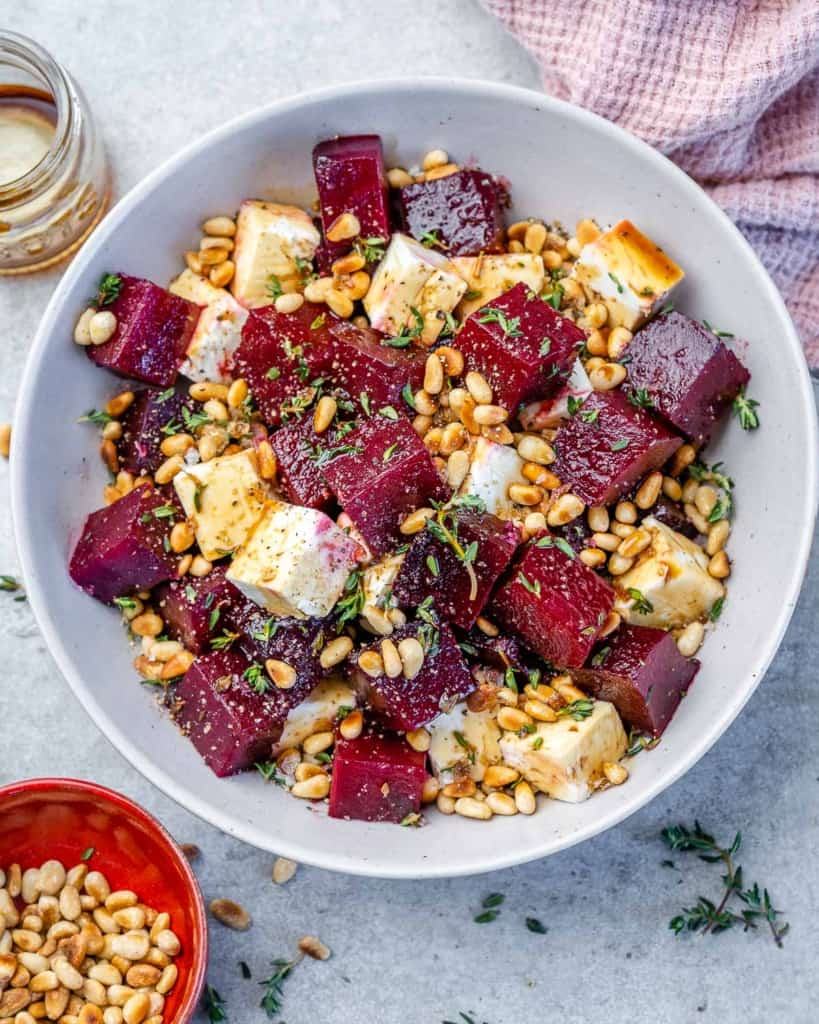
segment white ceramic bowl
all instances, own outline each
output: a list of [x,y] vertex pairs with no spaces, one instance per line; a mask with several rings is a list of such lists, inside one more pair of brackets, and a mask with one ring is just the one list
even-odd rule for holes
[[[14,511],[20,554],[30,600],[49,647],[74,691],[105,735],[141,772],[177,801],[224,831],[260,847],[318,866],[374,876],[427,877],[476,873],[538,858],[596,834],[641,807],[689,769],[724,731],[756,687],[777,648],[793,610],[807,560],[816,506],[817,435],[808,375],[795,331],[776,290],[740,233],[692,181],[651,148],[598,117],[533,91],[472,81],[408,80],[342,86],[277,102],[208,134],[153,173],[114,208],[71,264],[45,312],[29,358],[20,393],[12,464]],[[312,198],[311,149],[320,138],[352,132],[380,132],[390,164],[413,164],[427,150],[441,146],[463,161],[474,155],[487,169],[510,179],[516,216],[540,215],[570,224],[589,215],[605,224],[630,217],[688,271],[675,300],[681,310],[736,333],[741,354],[754,375],[750,391],[760,401],[761,429],[749,435],[733,421],[709,451],[710,461],[722,460],[736,482],[736,516],[729,549],[736,565],[722,619],[704,647],[700,675],[657,749],[633,760],[629,784],[597,795],[582,806],[549,802],[531,817],[498,818],[486,825],[431,813],[429,827],[414,829],[333,820],[252,774],[219,781],[155,704],[152,692],[138,684],[117,614],[74,589],[65,569],[84,516],[100,504],[105,475],[93,429],[75,423],[84,410],[102,405],[118,382],[94,366],[71,341],[72,327],[103,271],[121,270],[165,284],[180,269],[182,251],[195,246],[202,216],[235,209],[243,196],[307,202]]]

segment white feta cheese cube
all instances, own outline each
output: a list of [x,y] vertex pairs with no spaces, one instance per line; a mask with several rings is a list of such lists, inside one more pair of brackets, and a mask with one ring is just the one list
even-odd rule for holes
[[453,780],[455,766],[466,769],[475,781],[482,781],[487,766],[499,763],[501,759],[499,743],[501,733],[494,716],[490,711],[471,712],[464,703],[460,703],[449,713],[439,715],[426,727],[431,736],[429,755],[432,770],[443,785]]
[[638,327],[663,305],[672,288],[682,280],[684,273],[663,251],[637,229],[630,221],[624,220],[583,247],[574,265],[571,276],[588,289],[595,293],[609,309],[609,326],[620,325],[632,330]]
[[523,281],[537,295],[542,290],[545,279],[544,261],[540,255],[527,252],[452,258],[451,262],[454,268],[467,283],[468,293],[476,293],[472,298],[463,297],[458,310],[458,315],[461,320]]
[[207,279],[187,269],[168,286],[171,292],[203,306],[180,371],[188,379],[196,381],[208,380],[223,383],[229,382],[232,358],[241,341],[241,331],[250,313],[236,301],[226,289],[214,287]]
[[276,278],[284,291],[296,290],[301,282],[301,274],[297,260],[311,261],[320,242],[320,235],[309,215],[298,207],[257,200],[243,200],[239,211],[233,256],[235,271],[231,284],[231,292],[244,307],[253,308],[270,304],[272,300],[269,290],[272,276]]
[[346,681],[338,677],[330,677],[318,683],[307,698],[291,710],[286,719],[281,736],[272,749],[272,756],[275,757],[282,751],[289,748],[298,748],[306,738],[316,732],[332,730],[339,711],[343,708],[355,708],[357,701],[356,693]]
[[[650,532],[652,539],[651,545],[642,552],[633,568],[615,579],[616,594],[615,609],[630,624],[666,629],[678,628],[708,615],[715,602],[725,594],[725,586],[707,572],[708,557],[700,546],[653,517],[643,519],[642,527]],[[639,591],[647,604],[638,603],[644,610],[636,611],[634,598],[629,595],[629,590]]]
[[361,550],[359,545],[322,512],[273,500],[268,502],[254,530],[233,558],[226,576],[249,598],[279,617],[323,617],[328,615],[341,595],[350,572],[356,567]]
[[552,398],[530,403],[521,411],[520,420],[525,429],[538,431],[546,429],[559,427],[562,421],[570,416],[569,405],[569,398],[583,400],[592,390],[592,386],[582,362],[577,358],[565,386]]
[[470,453],[470,464],[468,473],[459,490],[460,495],[473,495],[483,500],[488,512],[502,518],[510,518],[514,510],[514,506],[508,496],[508,489],[511,483],[528,483],[522,475],[523,461],[513,447],[497,443],[483,437],[478,437]]
[[575,803],[586,801],[603,777],[603,765],[607,762],[616,762],[626,753],[627,739],[621,720],[613,704],[595,700],[591,716],[579,721],[564,716],[554,723],[538,723],[535,732],[522,735],[505,731],[500,740],[500,748],[504,762],[518,771],[533,787],[555,799]]
[[229,294],[226,289],[214,286],[207,278],[190,270],[186,269],[170,282],[168,291],[189,301],[205,306]]
[[416,318],[413,310],[417,310],[424,322],[421,336],[424,342],[430,343],[436,339],[445,325],[445,314],[454,310],[467,288],[466,282],[455,272],[450,261],[440,253],[425,247],[407,235],[396,232],[392,237],[384,256],[373,274],[370,286],[363,303],[373,328],[394,336],[401,333],[402,328],[415,326]]
[[362,583],[365,606],[383,607],[387,604],[393,584],[401,568],[404,558],[404,554],[396,554],[387,556],[372,564],[367,566],[362,575]]
[[194,525],[197,542],[205,558],[213,561],[240,547],[261,516],[270,491],[257,472],[255,454],[251,451],[242,451],[235,454],[188,466],[174,477],[173,483],[186,515]]

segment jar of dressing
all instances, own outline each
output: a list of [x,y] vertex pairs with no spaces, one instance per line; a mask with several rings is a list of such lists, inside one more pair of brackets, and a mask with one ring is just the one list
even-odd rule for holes
[[67,72],[33,41],[15,33],[0,31],[0,275],[21,274],[47,267],[75,251],[102,217],[110,196],[109,170],[102,139],[91,117],[85,98]]

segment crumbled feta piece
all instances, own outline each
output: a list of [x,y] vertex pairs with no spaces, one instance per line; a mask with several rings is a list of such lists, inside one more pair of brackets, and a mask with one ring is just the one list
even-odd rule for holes
[[582,248],[572,270],[572,277],[600,298],[609,309],[609,326],[623,325],[631,331],[639,326],[663,305],[672,288],[682,280],[684,273],[663,251],[637,229],[631,222],[624,220]]
[[384,607],[389,601],[393,584],[399,572],[404,560],[404,554],[389,555],[370,565],[364,571],[362,577],[362,584],[364,596],[364,606]]
[[581,359],[576,359],[570,375],[562,389],[552,398],[534,402],[523,408],[520,414],[521,423],[526,430],[538,431],[560,426],[561,422],[569,417],[569,398],[583,400],[593,389]]
[[415,309],[423,317],[422,340],[428,344],[436,339],[445,325],[445,314],[453,311],[467,288],[466,282],[455,272],[450,261],[440,253],[425,247],[407,235],[396,232],[392,237],[385,255],[374,272],[369,289],[363,300],[372,327],[390,335],[398,335],[404,327],[416,326]]
[[186,353],[186,358],[179,371],[190,380],[199,381],[207,380],[226,383],[230,380],[230,366],[233,355],[240,343],[242,328],[250,313],[236,301],[226,289],[215,287],[205,278],[187,269],[171,282],[169,289],[172,293],[203,306]]
[[[677,628],[707,616],[715,602],[725,594],[725,586],[707,572],[708,558],[703,549],[688,538],[652,517],[646,517],[641,526],[652,534],[652,543],[641,554],[632,569],[617,578],[615,609],[630,624],[667,629]],[[638,590],[652,610],[636,611],[634,598],[629,595],[629,590]],[[638,606],[646,608],[641,601]]]
[[168,290],[173,294],[200,305],[205,306],[229,294],[226,289],[214,286],[207,278],[190,270],[186,269],[170,282]]
[[257,472],[255,454],[251,451],[242,451],[232,455],[219,457],[187,467],[174,477],[173,483],[186,515],[194,525],[197,542],[204,557],[210,560],[218,559],[238,548],[261,517],[268,494],[268,488]]
[[256,200],[243,200],[239,211],[233,256],[235,271],[231,284],[231,290],[235,298],[245,307],[252,308],[270,304],[273,299],[269,290],[272,277],[276,278],[284,291],[296,290],[302,279],[297,260],[311,261],[320,242],[320,236],[309,214],[297,207]]
[[626,752],[627,740],[623,725],[613,704],[599,700],[594,702],[592,714],[579,722],[566,715],[553,723],[538,723],[535,731],[522,735],[505,731],[500,740],[500,748],[504,762],[515,769],[538,790],[556,799],[573,803],[582,802],[590,796],[603,775],[603,765],[607,762],[617,762]]
[[322,617],[328,615],[341,595],[347,578],[358,561],[361,547],[322,512],[273,500],[268,502],[254,530],[233,558],[227,576],[247,597],[277,616]]
[[357,702],[356,693],[344,680],[338,677],[331,677],[320,682],[310,693],[307,698],[291,710],[286,719],[281,736],[272,749],[273,758],[286,748],[298,748],[306,738],[316,732],[332,730],[339,711],[343,708],[354,708]]
[[453,770],[456,765],[468,766],[471,777],[476,781],[482,781],[488,765],[500,763],[501,757],[499,742],[501,733],[494,716],[490,711],[471,712],[464,703],[460,703],[449,713],[439,715],[426,727],[431,736],[429,755],[433,773],[445,784],[453,780]]
[[459,494],[476,496],[483,500],[488,512],[502,518],[510,518],[515,507],[507,495],[510,483],[527,483],[522,474],[523,461],[513,447],[497,443],[483,437],[478,437],[471,450],[469,471],[460,488]]
[[451,258],[452,265],[467,283],[468,293],[475,293],[472,298],[464,297],[459,305],[458,314],[461,320],[523,281],[536,295],[542,290],[545,279],[543,259],[540,255],[526,252]]

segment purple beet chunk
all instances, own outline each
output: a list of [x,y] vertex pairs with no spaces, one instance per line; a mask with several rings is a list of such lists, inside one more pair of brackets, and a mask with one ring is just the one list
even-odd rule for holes
[[698,530],[687,518],[681,505],[662,495],[657,503],[651,508],[650,513],[653,517],[675,531],[694,540],[698,535]]
[[376,135],[358,135],[337,138],[320,142],[313,150],[313,164],[319,199],[323,229],[323,243],[316,256],[321,271],[325,273],[336,258],[350,251],[352,239],[332,243],[326,236],[327,230],[340,215],[346,212],[354,214],[359,220],[361,238],[376,237],[388,241],[391,233],[388,206],[388,194],[380,136]]
[[234,605],[245,602],[245,598],[225,577],[225,567],[217,566],[204,578],[187,577],[162,585],[156,592],[156,602],[165,624],[168,634],[197,655],[209,651],[211,638],[222,633],[225,614]]
[[493,667],[502,671],[509,667],[520,669],[524,669],[524,661],[519,643],[514,637],[506,635],[500,635],[496,637],[489,637],[477,628],[473,628],[458,642],[462,652],[470,662]]
[[565,383],[585,336],[579,328],[530,291],[525,284],[521,283],[469,316],[457,336],[457,346],[464,356],[467,369],[480,371],[492,386],[495,403],[515,412],[520,404],[543,398],[555,393]]
[[528,545],[521,556],[514,562],[505,582],[496,592],[490,605],[489,617],[514,635],[518,635],[527,646],[542,657],[559,667],[576,667],[584,663],[594,643],[603,622],[613,605],[614,592],[609,584],[575,557],[568,554],[546,534]]
[[324,469],[325,478],[343,509],[348,514],[374,554],[383,555],[405,540],[399,532],[399,524],[410,511],[429,504],[432,499],[445,500],[449,492],[441,480],[430,455],[407,419],[395,421],[375,416],[344,437],[344,444],[358,450],[353,453],[342,455],[327,463]]
[[224,650],[207,654],[197,659],[177,685],[176,696],[182,704],[176,721],[192,742],[208,766],[219,777],[231,775],[268,760],[272,745],[279,739],[289,707],[282,702],[281,695],[286,692],[273,688],[266,694],[255,693],[243,675],[251,664],[243,654],[234,650]]
[[326,329],[327,307],[305,303],[293,314],[278,313],[273,305],[251,311],[242,331],[242,340],[234,356],[235,373],[247,381],[254,399],[266,422],[277,425],[293,406],[292,401],[306,389],[312,380],[322,376],[331,366],[333,355]]
[[86,349],[88,358],[118,374],[162,387],[168,387],[174,384],[198,319],[201,307],[171,293],[149,281],[120,274],[122,285],[119,297],[106,308],[116,316],[117,326],[111,339],[100,346],[91,346]]
[[344,389],[358,406],[362,407],[361,394],[367,395],[369,408],[374,412],[386,406],[392,405],[402,409],[401,392],[405,384],[409,383],[413,393],[422,386],[426,358],[426,354],[415,350],[398,349],[380,344],[382,335],[371,329],[360,327],[329,314],[326,324],[333,356],[328,373],[334,384]]
[[406,231],[421,242],[432,233],[442,244],[442,250],[450,257],[502,252],[504,229],[502,208],[508,201],[507,193],[495,178],[482,170],[464,170],[435,180],[407,185],[399,190],[402,220]]
[[134,400],[122,420],[123,433],[117,447],[122,467],[135,475],[153,473],[166,459],[159,446],[163,439],[170,434],[186,429],[181,418],[183,407],[190,409],[192,404],[185,396],[169,389],[163,390],[148,388],[137,392]]
[[[477,581],[475,597],[471,596],[471,580],[464,563],[450,546],[427,530],[416,535],[407,552],[393,587],[393,594],[401,606],[418,606],[428,595],[433,597],[436,609],[446,620],[463,629],[469,629],[484,607],[495,583],[510,562],[520,540],[518,529],[512,521],[503,521],[492,515],[463,510],[457,517],[458,541],[465,552],[474,542],[478,550],[471,564]],[[452,524],[449,516],[445,522]]]
[[[352,671],[353,684],[384,725],[388,728],[404,731],[418,728],[452,706],[475,688],[475,683],[453,633],[445,623],[433,627],[415,622],[396,629],[391,638],[396,645],[405,637],[414,637],[420,640],[426,651],[421,669],[413,679],[405,679],[403,674],[391,679],[385,673],[374,678],[368,675],[355,664]],[[380,640],[358,652],[359,657],[364,649],[380,652]]]
[[572,674],[578,684],[598,698],[613,703],[623,719],[635,728],[659,737],[664,731],[701,666],[698,660],[685,658],[681,655],[671,634],[663,630],[645,627],[623,625],[614,637],[598,650],[592,658],[589,667],[574,670]]
[[422,791],[426,779],[425,754],[412,749],[404,739],[393,735],[368,732],[353,740],[338,738],[334,750],[332,780],[328,815],[335,818],[401,823],[407,815],[420,811]]
[[628,349],[629,367],[628,388],[647,391],[658,411],[676,428],[698,443],[706,442],[719,418],[750,379],[750,375],[733,352],[716,336],[699,323],[677,312],[673,312],[656,318],[636,334]]
[[660,467],[682,444],[682,439],[645,410],[630,403],[624,391],[590,392],[581,409],[560,428],[554,442],[557,459],[551,468],[587,505],[609,504],[624,494],[648,473]]
[[283,495],[290,503],[317,509],[324,509],[332,498],[332,492],[324,480],[320,462],[322,453],[332,449],[335,431],[319,435],[314,432],[312,415],[283,427],[271,434],[268,438],[277,460],[279,485]]
[[169,518],[155,516],[154,511],[165,504],[164,496],[147,486],[136,488],[113,504],[89,515],[71,557],[69,569],[72,580],[89,594],[101,601],[109,603],[115,598],[139,589],[147,589],[176,576],[176,556],[165,550],[164,541],[169,531]]

